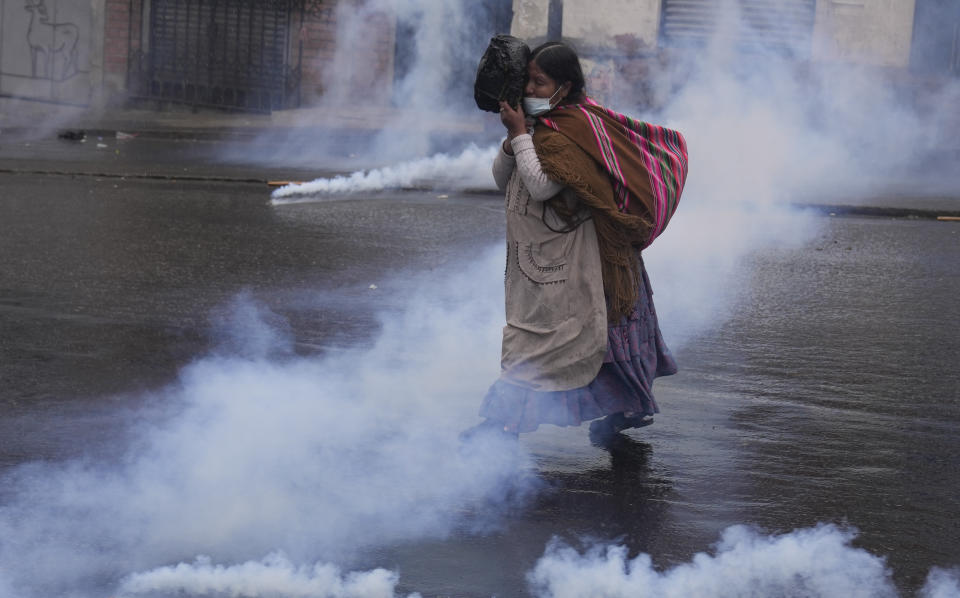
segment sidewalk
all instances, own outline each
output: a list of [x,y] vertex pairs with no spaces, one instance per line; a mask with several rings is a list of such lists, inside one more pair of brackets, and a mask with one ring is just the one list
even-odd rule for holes
[[[242,144],[294,139],[306,143],[322,139],[335,139],[349,145],[350,140],[363,140],[389,126],[401,134],[405,131],[422,133],[429,122],[430,130],[442,134],[482,139],[489,134],[490,119],[478,111],[474,118],[440,119],[419,113],[405,112],[391,108],[307,108],[278,111],[268,114],[230,113],[215,110],[178,107],[163,111],[120,109],[104,114],[94,114],[82,108],[0,98],[0,144],[7,140],[54,139],[59,132],[83,130],[88,137],[114,138],[118,134],[129,134],[145,139],[221,141]],[[871,180],[871,192],[838,190],[828,197],[814,196],[797,199],[796,205],[832,214],[857,214],[907,218],[960,217],[960,159],[951,170],[952,157],[946,156],[947,166],[938,165],[935,176],[911,173],[909,178],[892,173],[887,174],[885,180]],[[326,164],[339,171],[333,162]]]
[[447,119],[433,118],[418,111],[405,111],[390,107],[311,107],[276,111],[269,114],[235,113],[212,109],[171,106],[163,110],[118,109],[98,114],[85,108],[0,97],[0,134],[19,137],[44,136],[52,132],[64,130],[83,130],[89,133],[104,133],[127,132],[147,137],[220,139],[253,139],[265,136],[333,134],[346,135],[367,135],[388,127],[396,130],[422,131],[428,122],[431,130],[467,135],[480,135],[484,130],[486,120],[480,112],[467,118]]

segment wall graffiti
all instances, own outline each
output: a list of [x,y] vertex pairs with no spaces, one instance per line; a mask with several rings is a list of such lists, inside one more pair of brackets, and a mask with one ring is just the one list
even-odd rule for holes
[[0,0],[0,95],[69,103],[88,103],[91,94],[89,60],[91,36],[91,3],[66,0]]
[[79,29],[77,25],[67,22],[51,22],[49,13],[44,0],[26,0],[25,9],[31,14],[27,32],[27,38],[31,54],[31,73],[32,77],[61,80],[77,74],[77,59],[79,35]]

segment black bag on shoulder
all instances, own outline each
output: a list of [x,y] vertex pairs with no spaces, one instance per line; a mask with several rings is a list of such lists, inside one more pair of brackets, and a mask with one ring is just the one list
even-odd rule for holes
[[521,39],[505,34],[499,34],[492,38],[479,63],[474,88],[475,101],[481,110],[499,113],[499,101],[506,101],[512,106],[518,106],[527,82],[527,66],[530,56],[530,49]]

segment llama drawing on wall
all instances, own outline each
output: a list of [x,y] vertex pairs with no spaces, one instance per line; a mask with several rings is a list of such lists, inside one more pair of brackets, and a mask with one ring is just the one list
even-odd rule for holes
[[70,23],[54,23],[50,21],[49,14],[44,0],[26,0],[24,9],[31,13],[26,37],[30,47],[31,73],[34,78],[64,80],[78,73],[77,62],[79,31],[77,25]]

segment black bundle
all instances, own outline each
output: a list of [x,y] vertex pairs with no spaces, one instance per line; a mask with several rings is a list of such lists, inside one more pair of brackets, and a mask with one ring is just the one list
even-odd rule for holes
[[527,66],[530,56],[530,49],[523,41],[510,35],[500,34],[492,38],[479,63],[474,88],[475,101],[481,110],[499,113],[499,101],[506,101],[512,106],[517,106],[522,98],[527,79]]

